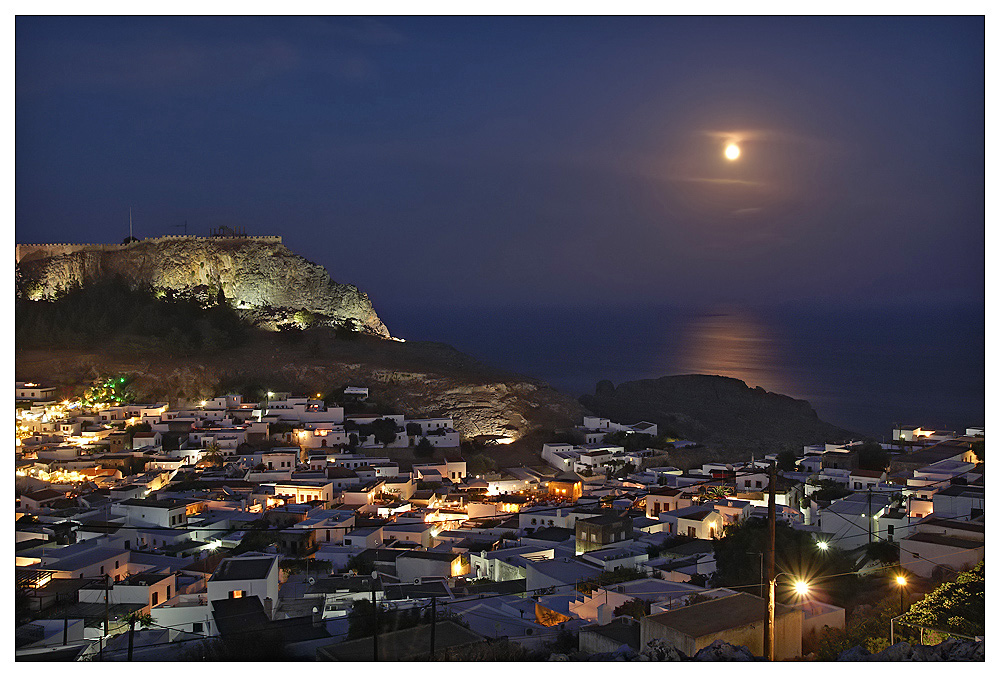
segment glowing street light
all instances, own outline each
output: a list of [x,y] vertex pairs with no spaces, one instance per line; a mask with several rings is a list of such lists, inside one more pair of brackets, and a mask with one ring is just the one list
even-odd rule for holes
[[908,582],[905,576],[901,575],[897,575],[895,579],[896,583],[899,587],[900,595],[900,614],[903,614],[904,610],[904,600],[905,588]]
[[[775,635],[774,622],[775,600],[775,584],[779,576],[783,575],[791,577],[792,574],[785,572],[777,572],[769,582],[768,598],[767,602],[768,618],[768,632],[766,649],[769,661],[774,661],[774,639]],[[809,584],[803,580],[799,579],[792,582],[796,593],[801,596],[807,595],[809,591]]]
[[817,543],[817,547],[822,551],[828,551],[829,547],[829,543],[825,541],[818,541]]

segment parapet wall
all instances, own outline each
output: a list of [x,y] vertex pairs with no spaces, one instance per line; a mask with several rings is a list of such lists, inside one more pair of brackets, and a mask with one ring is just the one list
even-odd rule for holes
[[281,244],[282,238],[276,235],[223,237],[219,236],[208,237],[192,235],[166,235],[158,237],[143,239],[129,244],[55,243],[15,244],[15,262],[19,263],[24,260],[32,260],[71,254],[83,251],[117,251],[140,244],[182,240],[206,240],[210,241],[219,240],[231,241],[236,240],[249,240]]

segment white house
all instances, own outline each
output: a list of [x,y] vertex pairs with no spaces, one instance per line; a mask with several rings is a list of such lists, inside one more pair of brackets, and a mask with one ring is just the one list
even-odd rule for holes
[[260,599],[268,616],[273,617],[274,607],[278,599],[279,583],[279,557],[275,555],[263,555],[259,553],[245,553],[241,555],[223,560],[209,579],[207,585],[207,599],[209,603],[216,600],[255,596]]
[[45,387],[37,383],[29,382],[15,382],[15,399],[20,400],[43,401],[52,401],[55,393],[56,387]]
[[576,461],[579,459],[580,452],[574,445],[566,443],[547,443],[543,445],[541,455],[542,459],[551,466],[561,471],[572,470]]
[[125,517],[125,521],[128,526],[184,528],[187,524],[187,510],[189,502],[184,500],[168,499],[130,498],[112,506],[112,514]]
[[711,507],[705,507],[697,505],[692,505],[688,507],[661,513],[659,519],[668,524],[667,532],[676,535],[685,535],[700,539],[712,539],[721,537],[725,521],[723,516]]
[[954,570],[973,566],[984,558],[985,548],[985,531],[983,522],[971,522],[933,518],[928,518],[913,527],[908,537],[900,540],[900,566],[922,577],[930,577],[936,567],[946,567]]
[[651,491],[645,498],[646,512],[646,516],[652,519],[659,519],[659,515],[664,512],[672,511],[693,505],[689,495],[680,490],[675,488],[663,487]]
[[828,508],[821,510],[818,519],[818,527],[822,532],[836,534],[832,542],[839,547],[846,550],[854,549],[875,540],[880,532],[879,518],[888,513],[892,503],[891,498],[881,493],[865,492],[854,493],[831,503]]

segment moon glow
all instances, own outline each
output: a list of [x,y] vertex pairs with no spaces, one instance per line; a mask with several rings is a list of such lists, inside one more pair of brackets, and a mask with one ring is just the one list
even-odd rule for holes
[[731,161],[737,159],[740,155],[740,149],[738,145],[734,143],[731,143],[726,146],[724,153],[726,158]]

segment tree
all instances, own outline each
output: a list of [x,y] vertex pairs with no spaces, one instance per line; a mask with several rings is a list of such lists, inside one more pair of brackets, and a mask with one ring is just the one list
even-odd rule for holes
[[968,636],[984,635],[985,617],[985,563],[982,561],[970,571],[959,574],[955,582],[945,582],[926,595],[923,599],[913,604],[902,618],[903,622],[935,629],[945,633],[952,632]]
[[650,614],[651,604],[648,600],[633,598],[613,610],[613,617],[628,616],[638,620]]
[[385,446],[395,441],[397,437],[397,422],[390,418],[381,418],[374,420],[371,424],[372,431],[377,442]]
[[884,564],[893,564],[899,562],[899,551],[898,544],[885,541],[876,541],[866,545],[866,552],[869,558],[879,561]]
[[129,445],[131,446],[132,441],[136,433],[145,432],[152,432],[151,424],[144,422],[127,426],[126,425],[125,431],[128,436]]
[[142,627],[149,627],[153,622],[150,614],[138,612],[133,612],[125,615],[124,619],[129,626],[128,635],[128,649],[127,660],[132,662],[133,654],[133,646],[134,628],[137,623],[142,625]]
[[408,422],[405,427],[406,433],[408,436],[415,437],[422,433],[421,426],[417,423],[412,422]]
[[977,457],[980,463],[985,461],[984,449],[985,440],[977,440],[971,443],[971,448]]
[[[725,527],[722,538],[712,541],[717,567],[713,580],[714,586],[743,588],[747,592],[758,590],[761,596],[766,594],[761,572],[762,558],[759,553],[765,553],[768,534],[766,519],[751,518]],[[794,529],[783,522],[775,524],[775,570],[793,573],[807,572],[814,577],[845,573],[854,571],[853,560],[835,548],[824,552],[818,549],[811,534]],[[824,581],[824,589],[839,598],[849,593],[851,583],[844,580],[857,578],[853,576],[841,576]]]
[[496,471],[498,467],[496,460],[484,453],[480,452],[466,457],[467,463],[467,473],[472,476],[483,475]]
[[206,460],[214,466],[221,466],[223,462],[223,457],[221,454],[221,449],[217,443],[213,441],[206,445],[204,451],[203,459]]
[[796,452],[789,450],[784,450],[786,451],[779,452],[776,457],[777,467],[778,470],[787,471],[794,471],[797,467],[798,458]]
[[[873,654],[889,647],[890,621],[898,612],[898,594],[889,594],[874,606],[862,605],[855,608],[843,629],[827,627],[818,634],[816,650],[818,661],[835,661],[842,652],[855,646],[861,646]],[[904,627],[897,623],[895,627],[897,641],[905,640]]]
[[857,453],[858,466],[862,469],[883,471],[889,467],[889,454],[887,450],[883,449],[879,443],[872,441],[868,441],[856,447]]
[[421,437],[420,441],[417,444],[414,449],[414,455],[421,458],[430,458],[434,453],[435,448],[431,442],[425,437]]
[[811,494],[810,498],[815,501],[833,501],[853,493],[845,485],[834,480],[827,480],[825,479],[818,482],[820,489]]
[[647,448],[652,443],[654,439],[652,435],[641,433],[633,433],[625,431],[619,431],[606,434],[603,439],[603,444],[622,446],[626,452],[631,452]]

